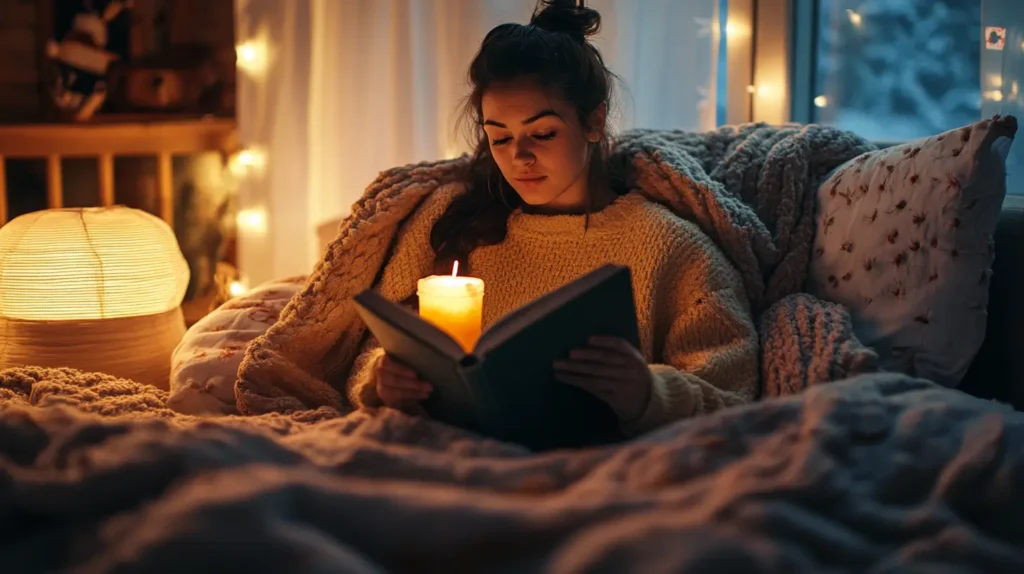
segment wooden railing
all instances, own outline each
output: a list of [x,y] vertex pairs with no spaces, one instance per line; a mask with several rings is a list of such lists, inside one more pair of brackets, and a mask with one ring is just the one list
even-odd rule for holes
[[119,155],[142,156],[157,156],[157,190],[159,197],[159,217],[174,227],[174,198],[172,160],[174,155],[188,155],[208,151],[220,151],[227,155],[236,151],[237,141],[234,121],[229,119],[205,118],[193,120],[144,121],[108,123],[0,125],[0,227],[8,221],[5,159],[45,158],[47,162],[47,207],[60,208],[64,203],[61,162],[64,157],[93,157],[97,159],[100,206],[115,204],[114,173],[114,158]]

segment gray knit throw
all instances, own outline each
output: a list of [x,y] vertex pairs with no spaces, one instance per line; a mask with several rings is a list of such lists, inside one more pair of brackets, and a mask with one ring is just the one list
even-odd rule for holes
[[696,223],[719,245],[740,271],[758,319],[762,351],[762,395],[773,396],[797,393],[809,386],[875,370],[878,356],[855,338],[847,309],[802,293],[808,274],[815,232],[817,189],[828,173],[846,161],[876,147],[848,131],[817,125],[771,126],[759,123],[725,127],[709,132],[638,130],[627,132],[618,140],[613,155],[615,183],[638,188],[646,195]]

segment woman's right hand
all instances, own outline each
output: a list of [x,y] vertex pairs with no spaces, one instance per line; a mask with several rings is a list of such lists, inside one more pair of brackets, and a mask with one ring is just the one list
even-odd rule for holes
[[378,396],[386,406],[399,410],[407,411],[415,408],[424,400],[429,397],[433,389],[431,385],[419,379],[418,375],[415,371],[387,355],[386,354],[379,364],[376,376],[376,384]]

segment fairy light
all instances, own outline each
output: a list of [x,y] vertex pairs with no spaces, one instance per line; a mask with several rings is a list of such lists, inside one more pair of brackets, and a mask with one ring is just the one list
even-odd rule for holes
[[860,27],[863,22],[863,18],[861,14],[851,9],[846,10],[849,20],[854,27]]
[[260,148],[255,147],[242,150],[233,155],[229,161],[229,168],[236,177],[242,177],[252,172],[261,173],[266,165],[266,153]]
[[244,285],[244,284],[239,281],[233,281],[229,286],[229,292],[232,297],[236,297],[246,294],[247,290]]
[[750,34],[750,26],[744,23],[738,22],[734,20],[728,20],[725,26],[725,31],[727,40],[733,40],[747,38]]
[[241,210],[237,213],[236,220],[237,224],[240,228],[259,233],[265,233],[267,230],[267,221],[266,212],[262,209],[254,208]]
[[267,71],[269,58],[267,42],[260,38],[252,38],[236,46],[236,57],[237,67],[252,77],[263,77]]
[[828,106],[828,100],[827,96],[823,95],[819,95],[813,99],[814,105],[819,108],[823,108]]

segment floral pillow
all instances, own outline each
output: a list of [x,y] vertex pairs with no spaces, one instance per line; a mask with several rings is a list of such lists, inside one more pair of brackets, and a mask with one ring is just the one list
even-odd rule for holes
[[891,148],[865,153],[842,165],[819,187],[818,208],[819,221],[811,268],[809,291],[820,298],[844,304],[851,312],[857,337],[880,354],[880,367],[928,379],[947,386],[957,386],[984,340],[987,317],[988,286],[993,258],[993,236],[1006,190],[1005,160],[1017,127],[1015,117],[995,117],[968,126]]
[[172,365],[168,406],[178,412],[195,415],[224,414],[237,414],[234,395],[234,387],[238,369],[248,345],[252,340],[266,332],[278,319],[280,314],[293,295],[302,289],[306,281],[305,276],[273,281],[258,286],[246,295],[229,300],[190,327],[172,355]]

